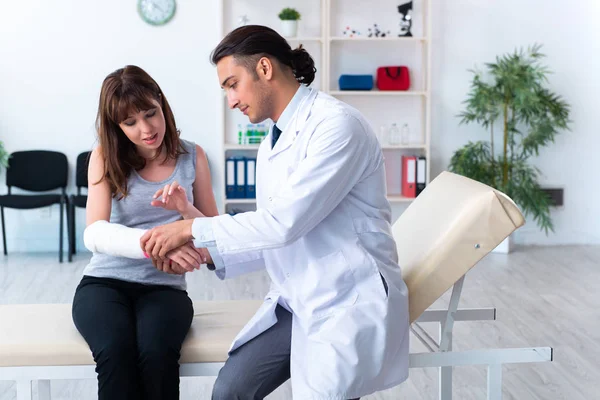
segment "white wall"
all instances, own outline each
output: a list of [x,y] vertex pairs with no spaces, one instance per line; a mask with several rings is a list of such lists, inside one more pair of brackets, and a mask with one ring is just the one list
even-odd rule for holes
[[595,26],[600,10],[600,2],[589,0],[566,2],[558,0],[455,0],[449,1],[433,0],[434,6],[434,55],[432,117],[432,172],[438,171],[447,166],[453,151],[470,140],[482,139],[489,137],[477,126],[458,126],[459,119],[455,117],[462,109],[460,104],[466,97],[471,77],[467,69],[494,60],[495,56],[536,42],[544,44],[543,51],[548,57],[544,60],[553,72],[548,85],[572,105],[572,131],[559,136],[554,144],[544,150],[534,162],[543,171],[542,184],[564,187],[565,207],[552,213],[557,231],[547,236],[540,232],[532,221],[518,231],[517,240],[523,243],[549,244],[600,243],[600,202],[596,201],[600,193],[597,176],[598,162],[593,160],[599,147],[597,90],[600,86],[600,57],[597,52],[600,36]]
[[[157,80],[174,110],[175,118],[184,138],[195,140],[214,157],[218,142],[215,130],[217,107],[214,100],[220,91],[215,69],[209,62],[209,53],[220,39],[217,29],[217,1],[178,0],[176,14],[171,22],[161,27],[151,27],[137,15],[136,1],[111,0],[97,1],[63,0],[50,1],[22,0],[2,2],[2,22],[0,26],[0,137],[8,151],[31,149],[46,149],[62,151],[68,156],[71,166],[70,186],[74,189],[74,164],[78,153],[93,148],[95,141],[94,124],[102,81],[108,73],[127,64],[138,64]],[[53,250],[58,248],[58,206],[50,212],[5,210],[9,251]],[[78,210],[79,234],[84,226],[84,210]],[[5,178],[3,173],[0,178],[4,189]]]
[[[214,68],[208,61],[209,53],[219,40],[217,1],[178,0],[176,17],[164,27],[150,27],[137,16],[135,1],[22,0],[2,3],[3,21],[0,25],[0,137],[9,151],[37,148],[59,150],[68,154],[72,169],[77,153],[92,148],[95,138],[93,128],[101,82],[109,72],[126,64],[136,64],[144,68],[158,81],[170,102],[183,137],[194,140],[203,146],[212,160],[218,157],[216,106],[220,94]],[[458,126],[458,115],[471,79],[467,69],[491,60],[498,54],[537,42],[543,43],[546,61],[554,72],[549,84],[572,104],[573,131],[563,135],[535,161],[544,174],[543,183],[565,187],[565,206],[554,213],[556,233],[547,237],[531,222],[518,233],[517,240],[524,243],[600,243],[598,190],[592,157],[600,142],[593,119],[597,114],[591,88],[600,87],[598,55],[594,52],[599,38],[593,28],[600,6],[594,1],[527,0],[433,0],[433,30],[432,175],[446,168],[453,151],[468,141],[488,137],[476,126]],[[57,212],[55,208],[50,215],[36,211],[6,211],[9,251],[45,251],[57,249]],[[81,234],[84,213],[78,210],[78,226]],[[213,171],[213,177],[220,176],[221,171]]]

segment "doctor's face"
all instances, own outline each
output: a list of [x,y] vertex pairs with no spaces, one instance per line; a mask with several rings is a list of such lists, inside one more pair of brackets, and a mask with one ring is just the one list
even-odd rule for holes
[[227,94],[228,105],[230,109],[238,109],[245,115],[247,115],[251,123],[258,123],[270,118],[273,107],[271,103],[270,88],[266,81],[266,77],[254,70],[250,70],[244,65],[235,60],[233,56],[226,56],[217,63],[217,71],[220,84]]

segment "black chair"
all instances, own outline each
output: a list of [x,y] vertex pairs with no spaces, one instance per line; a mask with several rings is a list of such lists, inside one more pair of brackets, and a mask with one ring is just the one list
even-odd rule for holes
[[[60,204],[59,249],[59,263],[63,260],[63,207],[67,208],[68,199],[66,193],[66,189],[68,177],[68,161],[66,155],[60,152],[39,150],[32,151],[21,151],[12,153],[9,160],[9,165],[6,171],[6,184],[8,188],[8,194],[0,196],[0,206],[4,252],[7,256],[6,233],[4,214],[4,208],[23,209],[33,209],[45,207],[56,204]],[[62,194],[11,194],[12,186],[31,192],[43,192],[61,188]]]
[[83,187],[87,188],[88,186],[87,174],[88,170],[90,156],[91,152],[87,151],[88,152],[83,152],[78,155],[76,165],[76,177],[77,195],[71,195],[69,199],[69,211],[68,209],[69,217],[69,250],[68,261],[72,262],[72,257],[76,252],[76,237],[75,230],[76,232],[75,215],[75,207],[85,208],[87,203],[87,194],[81,194],[82,189]]

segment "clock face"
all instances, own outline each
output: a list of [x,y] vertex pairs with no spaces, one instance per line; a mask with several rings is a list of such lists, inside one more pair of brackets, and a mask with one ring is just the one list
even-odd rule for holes
[[175,0],[138,0],[138,11],[143,19],[148,23],[154,25],[161,25],[167,23],[173,16],[175,12],[176,6]]

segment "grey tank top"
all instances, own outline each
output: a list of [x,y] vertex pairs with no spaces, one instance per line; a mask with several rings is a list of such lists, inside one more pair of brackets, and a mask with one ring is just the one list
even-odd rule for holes
[[[187,153],[179,156],[174,170],[170,177],[160,182],[151,182],[142,178],[136,171],[132,171],[128,180],[128,196],[120,200],[112,199],[110,222],[124,225],[133,228],[147,229],[182,219],[178,212],[152,206],[150,203],[155,192],[169,183],[176,181],[185,188],[188,199],[193,203],[193,184],[195,180],[196,160],[196,148],[195,143],[189,141],[181,140],[183,146]],[[166,285],[183,290],[187,288],[185,276],[168,274],[157,270],[149,259],[134,259],[119,257],[98,253],[94,253],[89,263],[84,269],[83,274],[88,276],[110,278],[151,285]]]

